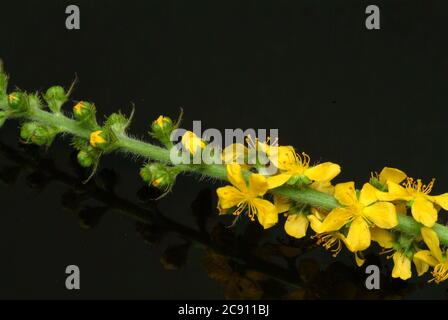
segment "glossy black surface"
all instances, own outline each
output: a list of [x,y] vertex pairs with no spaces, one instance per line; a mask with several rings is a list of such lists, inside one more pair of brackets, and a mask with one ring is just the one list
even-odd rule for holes
[[[11,77],[11,84],[30,91],[43,90],[54,84],[69,86],[76,73],[79,80],[72,98],[95,101],[101,117],[119,109],[127,112],[135,102],[137,112],[131,131],[144,138],[151,122],[161,113],[176,117],[181,106],[185,112],[184,127],[189,128],[194,120],[201,120],[206,128],[279,128],[280,144],[291,144],[310,154],[315,161],[332,161],[342,165],[343,171],[336,181],[356,180],[359,185],[384,166],[399,167],[414,177],[437,178],[434,194],[448,190],[446,123],[447,107],[446,79],[448,59],[446,36],[446,6],[443,1],[381,1],[381,31],[369,31],[364,28],[365,8],[371,2],[357,1],[244,1],[231,3],[211,1],[76,1],[81,9],[81,31],[67,31],[64,26],[66,1],[21,1],[1,4],[0,35],[0,54]],[[88,174],[73,165],[68,141],[60,139],[47,151],[23,146],[18,140],[17,122],[10,121],[0,131],[0,253],[0,298],[249,298],[447,298],[447,285],[426,284],[428,276],[405,283],[390,277],[391,261],[371,255],[368,262],[383,266],[382,290],[372,292],[364,289],[365,269],[357,269],[348,252],[335,259],[311,240],[296,241],[286,236],[280,225],[264,233],[256,224],[243,223],[234,229],[225,228],[232,220],[217,216],[215,190],[216,184],[187,177],[180,178],[171,194],[159,201],[150,201],[158,195],[144,187],[138,175],[139,164],[118,154],[104,158],[95,180],[85,186],[81,183]],[[81,290],[74,292],[65,289],[65,266],[75,264],[81,268]]]

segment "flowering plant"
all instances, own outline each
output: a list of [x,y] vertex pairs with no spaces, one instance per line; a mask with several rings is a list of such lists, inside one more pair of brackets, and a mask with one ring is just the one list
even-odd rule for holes
[[[43,94],[20,91],[8,92],[8,78],[0,65],[0,128],[7,119],[21,119],[20,137],[23,142],[49,147],[57,135],[68,134],[72,136],[72,145],[78,151],[77,160],[82,167],[91,167],[94,174],[102,156],[115,151],[126,152],[146,160],[139,174],[146,183],[167,192],[171,189],[178,175],[187,172],[226,181],[231,184],[217,189],[219,214],[235,216],[234,224],[243,216],[259,223],[266,229],[280,223],[279,215],[286,216],[284,227],[286,233],[295,238],[301,238],[313,232],[312,237],[336,256],[345,246],[352,253],[358,266],[364,263],[364,252],[374,240],[394,261],[392,276],[406,280],[412,277],[412,263],[419,276],[430,271],[434,282],[439,283],[448,279],[448,252],[444,252],[448,241],[448,227],[438,223],[439,211],[448,210],[448,193],[431,196],[434,180],[425,185],[420,179],[413,179],[399,169],[386,167],[378,174],[373,174],[358,190],[352,181],[333,185],[332,180],[341,173],[341,166],[331,162],[313,164],[306,153],[299,154],[292,146],[277,146],[260,141],[250,141],[277,169],[277,174],[266,175],[265,165],[248,161],[243,164],[234,160],[248,157],[245,150],[235,157],[229,157],[226,149],[221,156],[230,159],[226,164],[176,164],[171,161],[170,152],[173,145],[170,139],[171,134],[179,125],[180,121],[175,122],[167,116],[161,116],[151,124],[150,134],[157,143],[149,143],[130,137],[128,131],[132,118],[119,112],[111,115],[100,125],[96,119],[96,107],[92,102],[82,101],[75,104],[71,114],[67,115],[61,108],[69,101],[71,87],[67,92],[62,86],[53,86]],[[207,146],[207,142],[188,130],[182,137],[181,142],[190,155],[194,156]]]

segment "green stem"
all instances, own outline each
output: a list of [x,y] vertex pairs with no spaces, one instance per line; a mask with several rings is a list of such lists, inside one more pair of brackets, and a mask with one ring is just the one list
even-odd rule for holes
[[[271,190],[271,193],[283,196],[301,203],[328,210],[341,207],[337,200],[331,195],[308,188],[303,188],[299,189],[291,186],[284,186]],[[58,127],[61,132],[67,133],[82,138],[89,139],[91,133],[89,129],[81,127],[77,122],[59,113],[54,114],[40,109],[32,109],[27,113],[16,117],[23,117],[48,125]],[[125,135],[120,135],[117,142],[118,150],[131,153],[144,158],[166,163],[170,163],[170,153],[167,149],[145,142],[131,138]],[[201,164],[197,165],[176,165],[180,172],[192,172],[216,179],[227,181],[227,177],[225,165],[214,164],[208,165]],[[399,219],[399,223],[396,229],[411,235],[419,235],[421,225],[410,216],[398,215]],[[448,227],[436,223],[433,228],[438,235],[441,243],[448,244]],[[251,173],[247,172],[244,174],[248,175]]]

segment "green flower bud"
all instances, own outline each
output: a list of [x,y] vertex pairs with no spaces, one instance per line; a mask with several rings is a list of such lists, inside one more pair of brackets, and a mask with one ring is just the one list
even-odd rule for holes
[[90,135],[89,141],[90,145],[94,148],[98,148],[102,149],[106,148],[109,144],[107,137],[107,134],[102,130],[95,130],[97,131],[93,131]]
[[43,107],[42,102],[40,98],[37,94],[29,94],[28,97],[28,104],[31,109],[42,109]]
[[110,127],[113,131],[118,132],[124,132],[129,125],[129,119],[126,118],[123,114],[119,113],[112,113],[107,119],[105,123],[105,127]]
[[383,184],[379,179],[375,177],[371,177],[369,181],[370,184],[379,190],[385,192],[387,192],[387,185]]
[[0,128],[1,128],[7,119],[8,117],[7,112],[3,111],[0,111]]
[[84,120],[90,117],[96,113],[96,111],[95,107],[92,103],[81,101],[80,100],[73,108],[73,113],[76,119],[79,120]]
[[10,94],[9,94],[7,100],[8,98],[8,103],[10,108],[16,111],[24,111],[26,108],[26,94],[22,92],[14,92]]
[[172,168],[166,166],[160,163],[150,163],[152,164],[147,164],[140,170],[140,175],[145,182],[159,189],[166,190],[170,188],[174,182],[176,176],[173,172]]
[[60,112],[60,110],[62,106],[67,100],[67,95],[64,88],[60,86],[51,86],[47,91],[44,96],[45,101],[47,102],[50,109],[52,111],[56,113]]
[[50,145],[53,140],[56,134],[56,130],[40,124],[33,122],[29,122],[22,125],[20,135],[22,139],[28,143],[33,143],[40,146],[45,145]]
[[173,122],[171,118],[160,115],[152,124],[151,127],[151,132],[150,134],[164,144],[165,146],[170,147],[172,146],[171,139],[170,141],[170,136],[174,128],[174,126]]
[[168,133],[168,135],[170,134],[173,129],[173,122],[171,118],[160,115],[157,120],[155,120],[152,124],[151,128],[154,134],[163,134]]
[[292,176],[287,182],[288,185],[307,185],[311,183],[312,181],[307,177],[303,175],[294,175],[296,176]]
[[95,158],[88,152],[84,150],[82,150],[78,153],[77,158],[78,162],[82,167],[86,168],[90,167],[94,164]]

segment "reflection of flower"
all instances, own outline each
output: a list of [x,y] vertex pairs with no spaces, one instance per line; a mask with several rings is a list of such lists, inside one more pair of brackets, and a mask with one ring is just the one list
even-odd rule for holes
[[203,266],[210,278],[224,285],[224,295],[226,299],[260,299],[263,294],[263,290],[259,283],[267,278],[262,274],[255,271],[247,271],[241,273],[233,269],[228,258],[211,251],[207,251],[203,261]]

